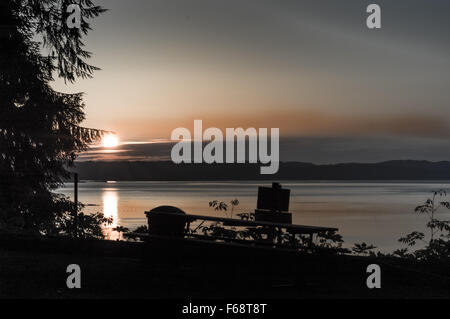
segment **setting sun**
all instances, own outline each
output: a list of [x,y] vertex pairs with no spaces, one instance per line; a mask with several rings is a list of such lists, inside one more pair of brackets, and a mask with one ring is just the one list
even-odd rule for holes
[[119,145],[119,139],[117,136],[117,135],[112,134],[108,134],[103,137],[102,142],[103,147],[107,147],[107,148],[111,147],[115,147]]

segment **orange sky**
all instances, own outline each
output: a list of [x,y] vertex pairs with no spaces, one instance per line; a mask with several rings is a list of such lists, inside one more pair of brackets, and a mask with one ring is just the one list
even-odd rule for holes
[[[97,18],[86,40],[87,50],[94,52],[90,63],[103,68],[91,79],[78,81],[72,86],[57,80],[54,87],[63,92],[85,92],[86,116],[85,126],[116,131],[122,140],[144,141],[169,138],[172,130],[178,127],[192,127],[194,119],[202,119],[205,127],[279,127],[281,136],[312,136],[379,135],[448,138],[450,118],[450,50],[448,41],[449,21],[443,10],[444,2],[422,11],[421,5],[413,1],[408,12],[397,2],[384,2],[383,7],[389,14],[383,18],[385,28],[375,32],[369,31],[364,24],[365,8],[363,2],[354,0],[337,5],[335,1],[296,1],[281,3],[274,1],[199,1],[199,6],[193,6],[185,1],[137,0],[130,1],[111,0],[101,3],[111,11]],[[407,23],[408,19],[422,21],[419,25]]]

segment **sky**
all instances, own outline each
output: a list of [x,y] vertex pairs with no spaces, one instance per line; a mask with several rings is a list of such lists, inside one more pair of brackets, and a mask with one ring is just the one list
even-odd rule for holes
[[[93,53],[91,63],[103,69],[90,79],[67,85],[58,79],[53,85],[57,90],[65,92],[85,92],[86,116],[85,126],[115,131],[125,144],[114,152],[104,153],[94,150],[83,158],[98,159],[161,159],[170,156],[170,145],[154,143],[169,139],[172,131],[178,127],[193,128],[193,119],[202,119],[204,127],[255,127],[280,128],[281,142],[281,159],[328,163],[348,161],[369,162],[396,159],[450,160],[450,40],[449,0],[372,1],[356,0],[308,0],[226,0],[105,0],[95,2],[110,10],[92,23],[93,29],[86,39],[87,49]],[[371,30],[366,27],[366,6],[375,2],[381,6],[382,29]]]

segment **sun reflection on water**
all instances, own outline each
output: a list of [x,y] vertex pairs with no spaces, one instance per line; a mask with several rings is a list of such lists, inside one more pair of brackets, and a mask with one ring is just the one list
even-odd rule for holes
[[115,240],[119,239],[119,233],[112,229],[118,226],[118,194],[116,190],[107,189],[103,191],[102,197],[103,203],[103,211],[104,217],[112,219],[112,224],[104,226],[104,232],[107,239],[111,240]]

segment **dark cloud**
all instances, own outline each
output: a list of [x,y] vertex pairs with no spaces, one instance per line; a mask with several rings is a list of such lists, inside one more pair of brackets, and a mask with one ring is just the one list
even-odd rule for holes
[[[433,138],[365,137],[299,137],[295,138],[281,138],[280,143],[280,161],[293,161],[310,162],[318,164],[352,162],[374,162],[405,159],[438,161],[450,159],[450,140]],[[170,160],[170,154],[173,143],[166,142],[164,143],[134,144],[122,145],[116,149],[117,153],[104,153],[101,148],[82,155],[79,159],[80,161],[93,160],[104,160],[163,161]]]
[[115,148],[105,150],[103,147],[94,147],[87,152],[80,155],[79,160],[81,161],[94,160],[119,160],[142,161],[162,161],[170,159],[170,151],[173,143],[169,142],[160,142],[156,143],[137,143],[123,144]]

